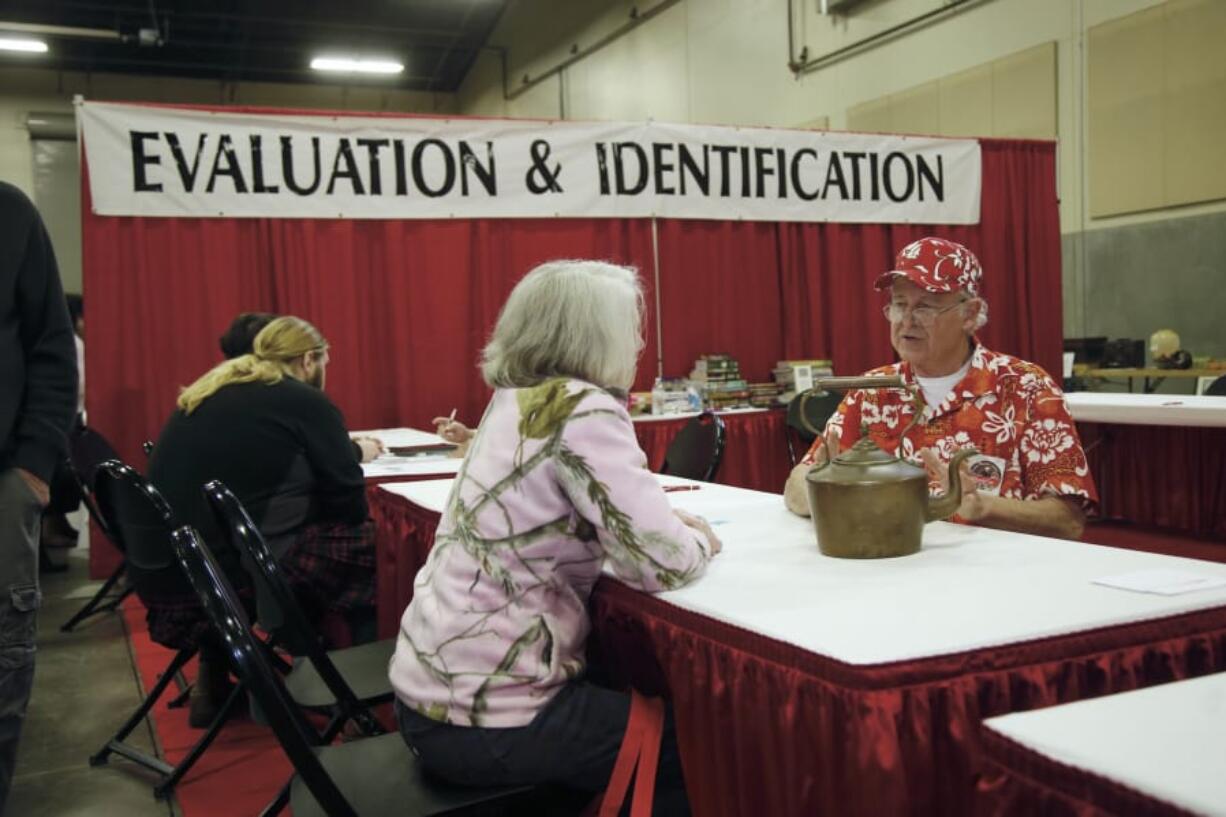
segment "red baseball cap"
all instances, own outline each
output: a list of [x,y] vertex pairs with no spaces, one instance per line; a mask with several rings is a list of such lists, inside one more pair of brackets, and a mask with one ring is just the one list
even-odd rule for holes
[[877,290],[887,289],[898,276],[902,276],[918,286],[930,292],[941,293],[964,290],[972,296],[978,296],[982,277],[982,270],[977,257],[962,245],[946,239],[934,237],[925,237],[908,244],[896,255],[895,268],[878,276],[874,285]]

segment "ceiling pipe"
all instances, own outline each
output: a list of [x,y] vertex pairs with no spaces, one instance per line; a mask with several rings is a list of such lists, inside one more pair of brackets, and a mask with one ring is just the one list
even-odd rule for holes
[[505,49],[497,49],[503,52],[503,74],[504,100],[509,101],[515,99],[542,82],[609,45],[655,16],[682,1],[680,0],[663,0],[645,11],[639,11],[638,6],[633,6],[627,21],[589,46],[581,48],[576,44],[571,47],[570,56],[548,69],[537,75],[524,74],[520,82],[511,90],[509,82]]
[[787,4],[788,54],[788,67],[796,77],[827,67],[879,46],[891,40],[988,1],[984,0],[951,0],[946,4],[831,52],[809,59],[807,46],[803,47],[798,55],[795,50],[795,37],[793,21],[793,0],[785,0]]

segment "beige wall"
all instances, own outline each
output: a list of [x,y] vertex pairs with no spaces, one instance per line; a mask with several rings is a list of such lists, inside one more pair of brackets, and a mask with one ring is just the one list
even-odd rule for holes
[[[935,22],[797,79],[787,68],[787,5],[779,0],[682,0],[672,4],[618,0],[602,3],[567,0],[512,0],[491,40],[506,56],[487,50],[457,93],[459,112],[480,115],[582,119],[632,119],[795,127],[827,120],[831,128],[846,129],[857,110],[930,98],[938,100],[948,131],[966,131],[965,120],[956,117],[957,84],[966,85],[965,106],[984,105],[977,76],[993,69],[998,76],[993,118],[1004,125],[982,134],[1040,135],[1028,114],[1023,122],[1010,122],[1009,98],[1017,97],[1017,110],[1033,106],[1033,87],[998,78],[1020,54],[1054,56],[1052,108],[1042,127],[1058,136],[1062,230],[1068,233],[1226,210],[1226,201],[1093,219],[1087,201],[1087,117],[1085,45],[1091,28],[1159,4],[1162,0],[981,0]],[[859,4],[848,16],[821,16],[814,0],[792,0],[797,47],[807,46],[810,59],[839,49],[947,3],[943,0],[881,0]],[[661,13],[516,97],[524,76],[537,77],[594,45],[628,22],[632,7],[643,13],[664,5]],[[504,94],[501,61],[505,58],[511,96]],[[906,121],[924,123],[922,104]],[[937,93],[942,83],[955,92]]]
[[116,101],[143,101],[209,104],[258,105],[322,109],[453,113],[456,99],[453,95],[384,89],[374,86],[345,86],[318,84],[226,83],[212,81],[105,74],[88,74],[15,67],[7,64],[0,68],[0,177],[32,195],[32,158],[25,118],[30,111],[71,113],[73,96],[79,94],[88,99]]

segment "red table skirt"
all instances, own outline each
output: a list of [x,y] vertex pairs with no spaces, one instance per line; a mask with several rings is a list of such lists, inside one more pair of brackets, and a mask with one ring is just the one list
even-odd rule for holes
[[[786,410],[773,409],[762,412],[722,415],[726,431],[726,443],[722,462],[714,482],[733,486],[776,493],[781,492],[791,468],[786,439]],[[650,470],[658,472],[663,463],[668,445],[679,430],[688,422],[689,418],[636,422],[634,426],[639,443],[647,456]]]
[[422,509],[401,497],[369,486],[368,499],[371,514],[376,526],[376,611],[377,633],[380,638],[390,638],[398,633],[401,614],[413,597],[413,584],[418,570],[424,565],[433,541],[440,515]]
[[1181,427],[1079,423],[1078,428],[1100,496],[1100,509],[1103,519],[1121,519],[1141,525],[1161,528],[1196,537],[1226,540],[1226,427]]
[[1112,817],[1117,814],[1132,817],[1191,817],[1190,813],[1180,807],[1153,798],[1112,780],[1059,762],[1038,753],[1000,734],[984,728],[981,735],[986,771],[979,781],[977,812],[985,817],[1010,817],[1014,815],[1044,815],[1048,817]]
[[1226,608],[970,653],[866,667],[850,666],[680,609],[613,582],[602,582],[591,601],[598,660],[625,673],[625,678],[648,691],[671,692],[695,815],[972,814],[975,784],[984,771],[976,727],[983,718],[1118,692],[1226,669]]
[[[615,678],[672,697],[691,799],[697,816],[883,814],[952,815],[972,813],[977,780],[984,772],[977,727],[983,718],[1123,691],[1226,669],[1226,608],[970,653],[867,667],[844,664],[676,607],[613,581],[600,581],[591,600],[593,655]],[[380,535],[379,599],[397,596],[394,612],[379,611],[381,635],[392,635],[413,588],[404,577],[425,561],[439,516],[383,491],[371,504]]]

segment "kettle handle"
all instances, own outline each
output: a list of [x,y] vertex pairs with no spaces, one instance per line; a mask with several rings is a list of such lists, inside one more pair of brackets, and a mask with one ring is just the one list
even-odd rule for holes
[[818,433],[817,438],[820,442],[824,457],[824,461],[819,465],[813,467],[809,472],[819,471],[831,465],[833,459],[824,433]]
[[889,376],[830,376],[814,378],[814,390],[821,390],[835,389],[840,391],[858,389],[897,388],[905,387],[904,379],[898,375]]
[[808,400],[818,394],[822,394],[829,390],[844,391],[858,389],[897,388],[906,388],[903,377],[896,376],[851,376],[841,377],[831,376],[814,378],[813,387],[802,393],[797,420],[805,430],[816,437],[823,438],[823,430],[819,430],[809,422],[806,407]]

